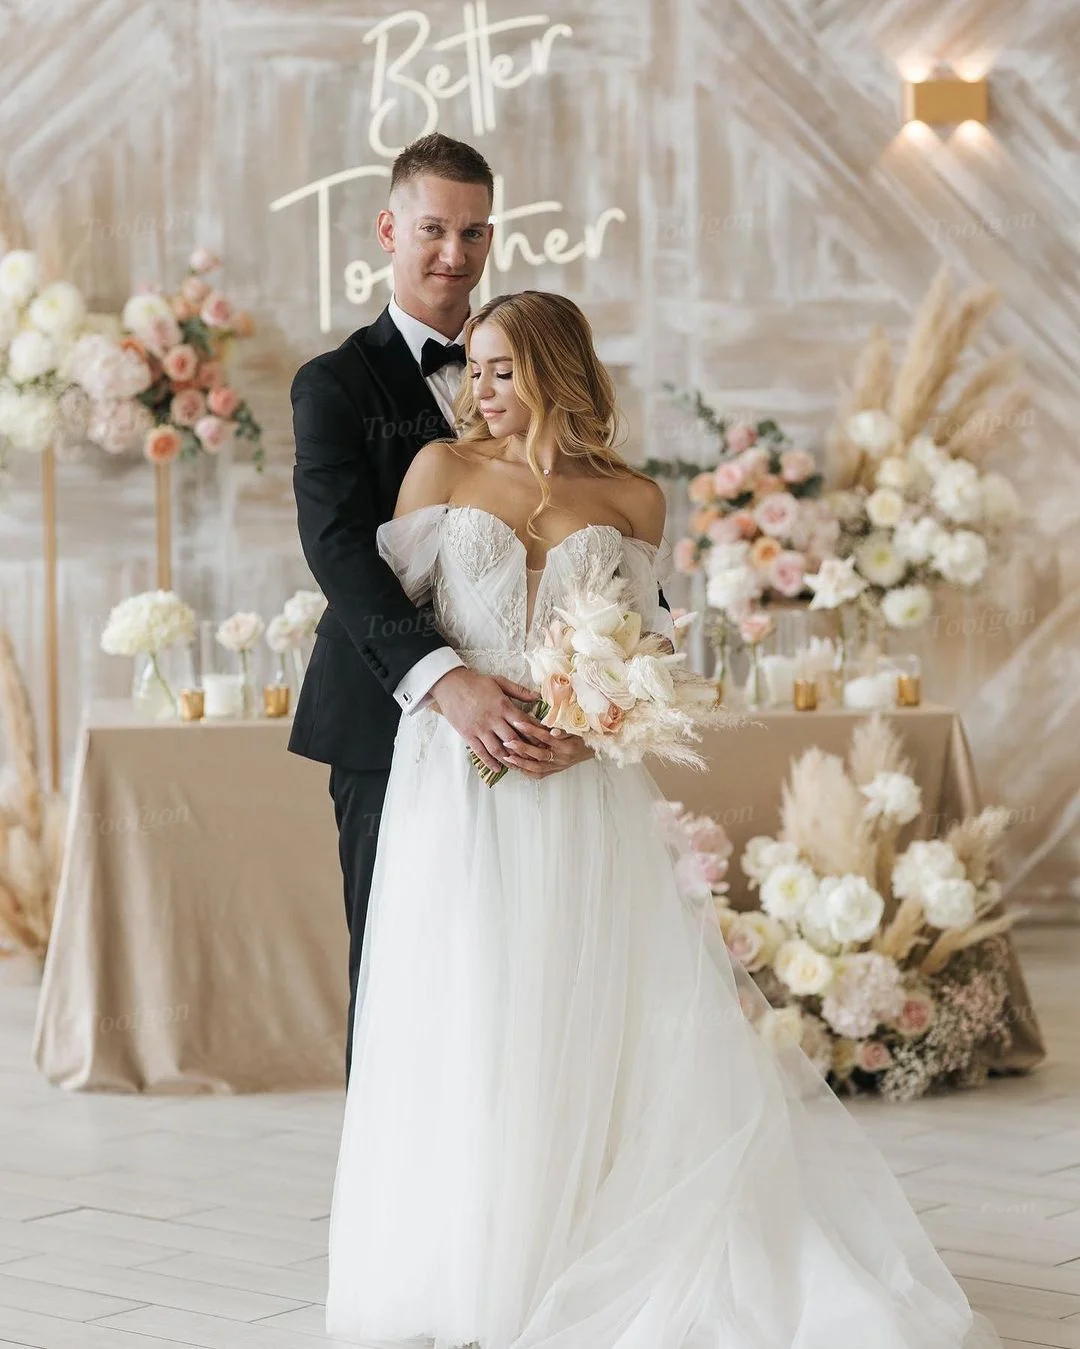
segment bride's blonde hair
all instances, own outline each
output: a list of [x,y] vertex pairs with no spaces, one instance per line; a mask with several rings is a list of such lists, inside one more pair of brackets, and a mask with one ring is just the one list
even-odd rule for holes
[[[599,476],[647,476],[627,463],[614,447],[621,430],[613,381],[596,354],[591,326],[580,308],[566,297],[547,292],[528,290],[493,298],[467,320],[463,336],[467,353],[476,327],[485,322],[494,322],[507,337],[513,362],[512,381],[515,392],[532,414],[525,437],[525,457],[541,491],[541,503],[529,516],[528,532],[539,539],[532,522],[550,504],[551,487],[536,458],[537,441],[550,430],[560,454],[584,461]],[[459,444],[494,440],[473,396],[473,380],[465,378],[455,404]]]

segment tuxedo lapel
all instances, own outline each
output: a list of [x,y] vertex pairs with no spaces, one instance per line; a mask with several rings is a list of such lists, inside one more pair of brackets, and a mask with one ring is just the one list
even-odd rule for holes
[[353,337],[372,373],[384,390],[387,402],[399,420],[399,432],[397,438],[413,451],[433,440],[454,438],[454,434],[421,372],[405,340],[391,318],[388,309],[384,309],[376,321],[366,328],[358,331]]

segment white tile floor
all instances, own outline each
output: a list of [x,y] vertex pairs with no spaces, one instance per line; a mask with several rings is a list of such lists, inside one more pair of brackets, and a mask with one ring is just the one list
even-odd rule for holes
[[[224,1349],[305,1349],[327,1340],[322,1331],[327,1219],[341,1115],[341,1093],[237,1097],[149,1098],[69,1094],[47,1086],[28,1063],[36,989],[0,982],[0,1344],[57,1349],[159,1349],[179,1345]],[[1080,929],[1033,928],[1018,936],[1034,999],[1051,1049],[1050,1062],[1029,1078],[996,1081],[985,1090],[899,1107],[861,1101],[853,1108],[888,1156],[935,1242],[975,1305],[989,1314],[1007,1345],[1080,1346]]]

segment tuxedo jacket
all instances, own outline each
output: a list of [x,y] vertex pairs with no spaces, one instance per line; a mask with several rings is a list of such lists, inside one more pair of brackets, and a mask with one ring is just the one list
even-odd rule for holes
[[291,387],[296,455],[293,477],[300,539],[305,557],[328,605],[317,626],[314,647],[295,712],[288,748],[297,754],[352,770],[388,770],[401,711],[392,693],[417,661],[448,643],[435,627],[431,609],[413,606],[392,569],[378,554],[375,537],[378,526],[393,517],[400,486],[414,455],[425,443],[454,436],[401,333],[385,309],[375,322],[353,333],[338,349],[317,356],[299,369]]

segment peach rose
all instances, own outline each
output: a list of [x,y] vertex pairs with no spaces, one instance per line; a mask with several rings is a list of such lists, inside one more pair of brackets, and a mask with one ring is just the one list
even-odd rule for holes
[[198,383],[201,388],[208,390],[220,387],[225,381],[224,367],[220,361],[207,361],[201,366],[198,376]]
[[180,295],[195,309],[199,308],[210,292],[210,286],[197,276],[188,276],[182,283],[180,289]]
[[753,544],[750,550],[750,560],[753,566],[761,570],[767,570],[783,550],[779,541],[763,534]]
[[200,273],[211,271],[220,266],[220,259],[209,250],[203,247],[198,247],[190,254],[189,265],[193,272]]
[[610,702],[605,712],[601,713],[597,719],[598,730],[606,734],[617,732],[621,726],[625,716],[624,709]]
[[813,476],[816,470],[816,465],[813,455],[807,451],[799,449],[793,449],[781,453],[781,476],[786,483],[801,483]]
[[800,594],[804,587],[804,579],[806,568],[806,560],[803,554],[794,550],[785,550],[777,553],[772,562],[769,572],[770,583],[780,594],[788,598],[793,598]]
[[714,497],[714,474],[707,472],[703,472],[690,479],[687,489],[688,498],[692,502],[699,505],[711,502]]
[[700,568],[700,561],[697,543],[691,538],[681,538],[676,543],[673,550],[673,562],[676,570],[684,574],[691,574],[697,572]]
[[797,500],[787,492],[780,491],[768,495],[757,504],[754,513],[754,520],[763,533],[778,538],[788,536],[798,517],[799,511]]
[[182,443],[180,433],[172,426],[163,425],[156,427],[147,433],[144,442],[144,454],[147,460],[155,464],[165,464],[174,459],[179,452]]
[[746,451],[757,442],[757,433],[754,428],[746,424],[737,424],[727,432],[727,442],[731,452],[738,453]]
[[144,329],[140,329],[140,334],[149,350],[159,357],[163,356],[166,351],[179,343],[181,335],[178,323],[170,311],[168,315],[158,314],[151,318]]
[[914,1037],[922,1034],[927,1030],[934,1018],[934,1006],[931,998],[925,995],[915,995],[907,998],[895,1023],[897,1029],[907,1037]]
[[742,494],[746,489],[746,473],[744,467],[737,461],[731,460],[720,464],[714,471],[712,477],[715,493],[722,498],[730,500]]
[[750,645],[756,645],[765,639],[772,630],[773,624],[772,618],[765,611],[757,610],[746,614],[739,622],[739,633],[742,640]]
[[195,311],[182,295],[176,295],[171,302],[171,307],[174,315],[181,323],[194,317]]
[[195,425],[205,412],[205,397],[198,389],[186,388],[175,394],[170,405],[170,420],[177,425],[190,427]]
[[552,720],[548,724],[572,734],[583,735],[590,729],[588,718],[574,697],[560,704]]
[[742,465],[748,481],[751,483],[768,471],[770,460],[768,452],[761,448],[752,448],[740,453],[737,461]]
[[753,539],[758,532],[757,525],[751,512],[747,510],[740,510],[733,513],[729,518],[736,523],[740,537],[746,540]]
[[217,453],[232,439],[233,427],[231,423],[211,415],[202,417],[194,424],[194,430],[203,449],[209,453]]
[[200,316],[205,324],[213,328],[223,328],[228,325],[233,315],[233,306],[226,296],[221,292],[212,290],[201,305]]
[[540,692],[542,696],[554,713],[565,703],[573,698],[572,684],[568,675],[555,671],[546,677],[542,682]]
[[780,492],[784,490],[784,483],[780,476],[775,474],[767,473],[760,477],[757,484],[757,491],[759,495],[763,496]]
[[864,1071],[871,1073],[883,1071],[893,1062],[892,1056],[887,1046],[878,1041],[866,1040],[858,1043],[855,1054],[855,1061],[857,1066]]
[[198,367],[199,357],[193,346],[185,343],[172,348],[165,354],[162,363],[165,374],[177,384],[189,383],[193,380]]
[[210,411],[217,416],[228,419],[232,417],[240,406],[241,400],[235,390],[228,386],[220,386],[209,391],[207,400]]
[[696,535],[703,535],[707,534],[709,527],[716,521],[721,518],[721,512],[713,506],[703,506],[691,513],[688,522],[691,532]]

